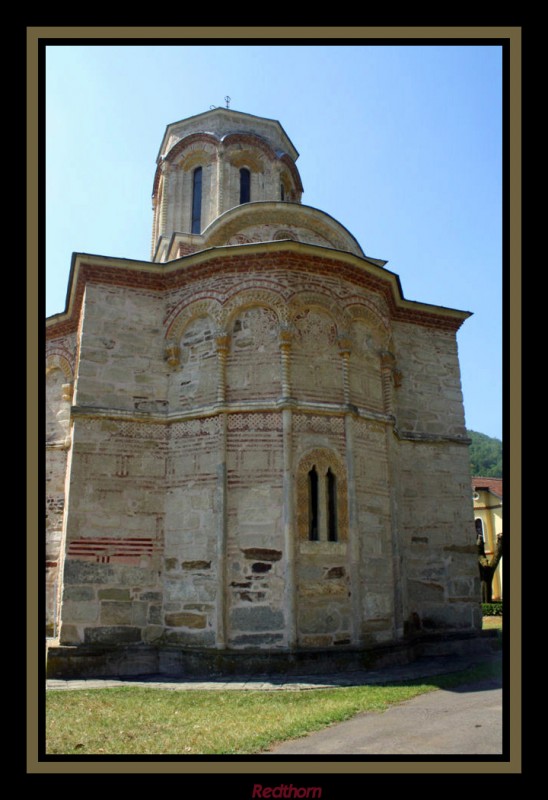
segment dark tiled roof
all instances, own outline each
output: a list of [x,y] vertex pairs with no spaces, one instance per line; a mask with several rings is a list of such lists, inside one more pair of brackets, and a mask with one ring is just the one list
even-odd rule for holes
[[498,497],[502,498],[503,494],[503,478],[473,477],[471,480],[473,490],[477,491],[483,489],[489,491]]

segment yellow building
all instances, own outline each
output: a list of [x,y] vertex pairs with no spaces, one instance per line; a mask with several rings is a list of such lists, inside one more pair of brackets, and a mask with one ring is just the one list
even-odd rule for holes
[[[503,532],[502,511],[502,505],[503,483],[502,478],[495,478],[473,477],[472,483],[475,522],[477,533],[482,535],[485,543],[485,554],[489,559],[493,556],[496,544],[496,535]],[[494,602],[502,601],[503,594],[502,585],[502,558],[493,576],[492,595]]]

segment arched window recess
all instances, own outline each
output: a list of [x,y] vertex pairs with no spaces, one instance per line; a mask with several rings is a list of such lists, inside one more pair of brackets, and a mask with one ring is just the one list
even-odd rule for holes
[[297,490],[296,494],[297,508],[297,527],[298,537],[301,542],[318,543],[325,545],[331,543],[344,544],[348,539],[348,497],[346,473],[344,464],[336,453],[326,448],[318,448],[310,451],[301,458],[297,470]]

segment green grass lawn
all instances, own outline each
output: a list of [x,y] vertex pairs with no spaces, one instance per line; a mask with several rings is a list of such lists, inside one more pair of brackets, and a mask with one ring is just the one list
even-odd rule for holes
[[390,685],[296,691],[180,691],[135,687],[108,688],[99,690],[49,690],[46,697],[46,753],[51,754],[114,754],[174,754],[178,755],[213,754],[257,754],[275,743],[303,735],[347,719],[362,711],[382,712],[391,705],[440,688],[447,688],[495,674],[497,666],[486,665],[476,669],[426,680]]
[[492,629],[502,630],[503,620],[502,616],[490,616],[488,617],[483,617],[483,630]]

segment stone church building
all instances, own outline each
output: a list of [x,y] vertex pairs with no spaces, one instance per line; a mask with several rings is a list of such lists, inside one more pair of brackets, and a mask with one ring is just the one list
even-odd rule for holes
[[46,614],[50,675],[168,672],[196,669],[311,664],[321,654],[411,656],[430,648],[474,642],[481,625],[473,511],[456,333],[469,313],[404,299],[398,277],[379,259],[367,256],[349,230],[325,212],[303,204],[297,151],[279,122],[221,107],[166,126],[154,175],[151,259],[140,261],[76,253],[73,257],[66,310],[47,319],[46,398]]

